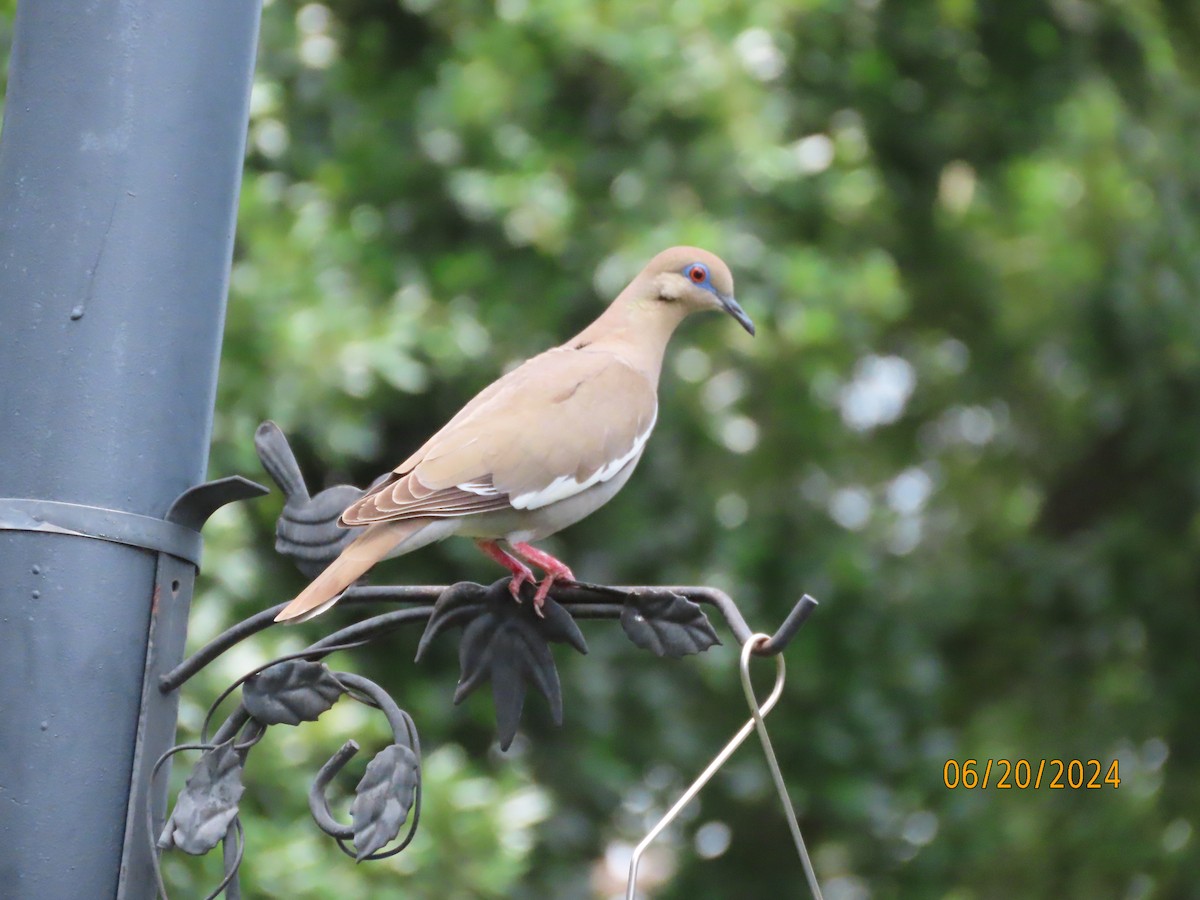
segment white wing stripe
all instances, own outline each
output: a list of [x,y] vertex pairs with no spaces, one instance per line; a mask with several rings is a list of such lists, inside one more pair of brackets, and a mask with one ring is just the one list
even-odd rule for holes
[[480,496],[498,496],[502,493],[491,484],[486,482],[467,482],[456,485],[457,488],[466,492]]
[[534,510],[564,500],[589,488],[596,484],[609,480],[640,454],[652,431],[657,417],[657,409],[654,410],[654,416],[645,431],[636,438],[630,450],[622,457],[612,460],[597,470],[581,483],[570,475],[560,475],[544,488],[514,496],[509,500],[514,509]]

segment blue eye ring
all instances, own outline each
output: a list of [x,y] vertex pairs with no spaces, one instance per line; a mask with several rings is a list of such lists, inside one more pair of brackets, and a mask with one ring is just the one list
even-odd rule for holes
[[702,263],[693,263],[685,268],[684,273],[687,278],[693,283],[697,285],[702,285],[708,282],[709,278],[709,269]]

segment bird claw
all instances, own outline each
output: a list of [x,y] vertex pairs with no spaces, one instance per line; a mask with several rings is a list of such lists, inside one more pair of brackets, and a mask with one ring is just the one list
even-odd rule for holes
[[522,586],[526,583],[535,583],[531,570],[526,570],[523,572],[515,572],[510,579],[509,585],[509,589],[515,601],[519,604],[523,602],[521,591]]
[[540,583],[534,597],[534,611],[540,618],[545,618],[542,609],[552,587],[556,582],[563,583],[575,583],[575,579],[570,569],[564,566],[561,570],[548,572]]
[[533,602],[534,613],[541,618],[546,618],[542,608],[555,581],[573,583],[577,580],[570,568],[550,555],[526,543],[517,542],[512,545],[520,559],[509,554],[500,548],[495,540],[481,540],[476,543],[486,554],[506,567],[512,574],[509,583],[509,590],[517,603],[522,603],[521,590],[524,583],[536,583],[532,570],[520,560],[531,562],[544,570],[545,575],[537,587]]

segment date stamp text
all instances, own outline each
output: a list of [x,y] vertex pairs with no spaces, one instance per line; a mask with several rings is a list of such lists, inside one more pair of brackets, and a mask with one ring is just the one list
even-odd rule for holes
[[1115,789],[1120,786],[1119,765],[1116,759],[1106,764],[1097,759],[1069,759],[1011,760],[1002,758],[981,760],[969,758],[964,760],[948,759],[943,768],[943,781],[947,789],[1047,789],[1088,789],[1097,790],[1109,787]]

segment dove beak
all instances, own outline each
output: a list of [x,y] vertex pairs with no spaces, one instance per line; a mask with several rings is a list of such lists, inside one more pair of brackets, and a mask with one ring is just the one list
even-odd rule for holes
[[730,314],[751,336],[755,335],[756,331],[754,323],[733,296],[716,293],[724,310]]

